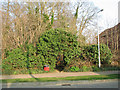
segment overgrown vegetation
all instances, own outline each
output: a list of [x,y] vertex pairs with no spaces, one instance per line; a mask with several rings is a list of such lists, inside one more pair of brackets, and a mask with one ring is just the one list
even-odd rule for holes
[[[83,51],[87,59],[93,63],[93,64],[98,65],[98,45],[88,45],[90,46],[86,46],[82,47],[85,49]],[[100,47],[100,57],[102,58],[100,58],[103,65],[106,64],[110,64],[109,60],[112,58],[112,54],[110,49],[104,44],[101,44]],[[85,58],[84,57],[84,59],[85,59]]]
[[[52,71],[56,68],[57,69],[62,68],[62,70],[67,71],[73,71],[71,72],[78,71],[91,71],[93,70],[92,65],[96,67],[98,64],[98,54],[97,45],[85,46],[81,46],[81,44],[77,41],[77,37],[69,32],[64,31],[66,30],[60,29],[52,29],[48,31],[47,31],[41,35],[38,39],[38,41],[35,46],[32,44],[27,44],[23,47],[22,45],[20,48],[13,49],[6,52],[6,59],[3,60],[3,74],[9,74],[28,73],[40,73],[44,72],[43,70],[43,66],[45,65],[49,65],[50,67],[50,71]],[[101,55],[101,61],[103,65],[107,64],[108,65],[110,64],[109,60],[110,60],[112,56],[110,49],[105,45],[100,45]],[[23,48],[26,48],[24,51]],[[14,72],[9,72],[9,71],[13,71]],[[21,73],[20,71],[21,69]],[[25,72],[26,71],[28,72]]]
[[[37,42],[37,54],[42,56],[38,56],[40,57],[44,57],[42,58],[43,62],[43,66],[44,65],[46,64],[51,66],[51,68],[55,68],[56,66],[56,61],[60,61],[62,64],[66,65],[70,63],[71,59],[76,58],[74,57],[80,56],[81,52],[83,52],[79,49],[78,45],[80,44],[77,41],[77,37],[74,35],[70,33],[65,31],[65,30],[60,29],[56,29],[54,30],[50,30],[48,31],[40,37],[39,42],[38,44]],[[61,58],[59,57],[60,55],[61,57]]]
[[[10,0],[7,1],[9,2],[6,2],[2,3],[3,8],[2,15],[2,50],[2,70],[3,74],[21,74],[30,73],[28,74],[35,73],[44,73],[43,66],[45,65],[49,65],[50,67],[50,72],[54,71],[54,69],[58,69],[60,71],[78,72],[81,71],[95,71],[100,70],[98,67],[98,46],[96,45],[88,45],[87,41],[92,43],[93,44],[95,40],[92,40],[96,37],[96,33],[94,29],[96,23],[93,19],[97,18],[97,13],[99,12],[98,8],[94,6],[91,2],[84,0],[75,3],[63,2],[30,2],[32,3],[27,2],[23,3],[19,2],[10,2]],[[101,58],[102,68],[107,67],[112,67],[110,66],[113,61],[111,59],[112,55],[110,49],[105,45],[101,44],[100,46],[101,54]],[[72,9],[70,8],[73,7]],[[78,27],[79,24],[79,29]]]
[[[8,73],[11,74],[16,74],[17,71],[22,69],[23,70],[37,69],[41,71],[43,71],[43,66],[45,65],[49,65],[51,70],[54,70],[55,66],[56,68],[56,63],[58,55],[64,55],[63,60],[64,64],[68,64],[70,62],[71,58],[76,57],[74,56],[81,52],[78,49],[78,45],[77,38],[76,36],[61,29],[57,29],[53,30],[53,29],[46,32],[41,36],[40,37],[37,43],[36,42],[36,47],[33,47],[35,46],[31,44],[27,44],[23,47],[22,45],[20,48],[13,49],[9,51],[6,52],[6,59],[3,60],[3,74],[7,74],[8,72],[12,70],[17,70],[13,72]],[[24,51],[23,49],[25,46],[26,50]]]
[[[81,48],[82,52],[79,57],[80,58],[74,58],[73,61],[72,59],[70,64],[66,66],[64,71],[85,71],[83,72],[88,71],[96,71],[96,68],[99,70],[97,71],[102,70],[104,69],[99,69],[98,66],[98,62],[99,64],[98,59],[98,45],[89,45],[87,46],[82,46]],[[104,44],[101,44],[100,46],[100,50],[102,68],[109,65],[109,68],[111,63],[110,59],[112,58],[112,54],[110,49]]]

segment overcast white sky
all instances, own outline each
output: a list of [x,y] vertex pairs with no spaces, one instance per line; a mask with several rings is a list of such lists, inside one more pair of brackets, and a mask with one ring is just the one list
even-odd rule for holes
[[103,27],[102,30],[103,32],[104,29],[112,27],[118,23],[118,3],[120,0],[89,0],[91,1],[95,4],[94,5],[101,9],[104,9],[104,11],[99,13],[99,14],[101,17],[99,20],[99,25]]

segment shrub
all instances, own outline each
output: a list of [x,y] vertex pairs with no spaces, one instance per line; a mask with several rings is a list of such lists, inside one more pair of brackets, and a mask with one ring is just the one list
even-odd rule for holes
[[[84,47],[83,54],[85,56],[82,56],[82,59],[88,58],[86,59],[91,62],[92,62],[96,65],[98,65],[98,45],[91,45],[89,46],[84,46],[83,49]],[[109,47],[104,44],[100,44],[100,55],[101,63],[104,64],[110,64],[109,61],[112,57],[112,55],[111,50],[108,48]]]
[[74,66],[69,69],[73,72],[76,72],[80,70],[79,67],[75,66]]
[[27,59],[24,54],[22,50],[19,48],[15,49],[13,49],[13,50],[8,52],[8,57],[7,58],[3,60],[3,69],[16,69],[16,68],[20,69],[25,67],[28,65],[26,63]]
[[88,67],[84,65],[83,67],[82,65],[81,69],[80,67],[81,71],[85,72],[90,71],[92,71],[91,67]]
[[97,66],[92,66],[92,70],[95,71],[100,71],[100,68]]
[[[40,56],[36,56],[36,48],[31,44],[27,45],[26,44],[26,49],[27,47],[26,51],[23,51],[22,48],[17,48],[7,52],[8,53],[7,58],[2,61],[2,65],[3,73],[6,74],[16,74],[16,73],[21,71],[19,70],[24,70],[22,69],[27,70],[32,68],[33,70],[34,68],[38,69],[42,71],[43,69],[42,61],[42,57],[39,55]],[[13,72],[8,72],[11,71]]]
[[[71,61],[71,63],[68,63],[70,64],[66,66],[68,67],[65,67],[64,71],[70,71],[71,66],[72,66],[76,67],[74,66],[80,67],[80,71],[92,71],[92,69],[95,71],[99,71],[99,68],[95,66],[98,66],[98,45],[90,45],[88,46],[84,46],[82,47],[83,53],[82,50],[80,54],[78,59],[78,56],[77,58],[73,58]],[[101,51],[100,56],[102,66],[105,66],[106,64],[110,64],[110,60],[112,56],[112,55],[111,51],[106,45],[102,44],[100,46],[100,53]],[[96,67],[91,67],[93,65]],[[81,50],[81,47],[80,48]]]

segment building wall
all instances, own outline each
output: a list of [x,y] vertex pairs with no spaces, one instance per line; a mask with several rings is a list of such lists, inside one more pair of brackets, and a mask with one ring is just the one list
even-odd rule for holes
[[100,34],[100,43],[103,43],[109,46],[109,48],[113,51],[119,51],[120,49],[120,23],[115,26],[106,30]]

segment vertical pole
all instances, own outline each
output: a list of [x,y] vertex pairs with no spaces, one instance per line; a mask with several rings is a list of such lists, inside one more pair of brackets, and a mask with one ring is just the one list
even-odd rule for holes
[[[97,24],[98,34],[98,52],[99,64],[99,69],[101,66],[100,55],[100,51],[99,38],[99,29]],[[101,10],[96,13],[98,13],[103,11],[103,9],[101,9]]]
[[101,66],[100,55],[100,50],[99,39],[99,27],[98,30],[98,52],[99,64],[99,69]]

